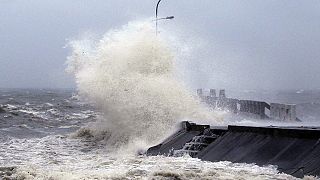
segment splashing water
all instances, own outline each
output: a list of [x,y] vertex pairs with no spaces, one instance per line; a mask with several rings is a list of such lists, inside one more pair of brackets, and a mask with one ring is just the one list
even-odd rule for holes
[[115,146],[131,144],[139,144],[143,146],[154,144],[166,136],[169,130],[178,122],[184,119],[207,119],[214,120],[213,114],[202,107],[199,101],[188,92],[181,82],[176,79],[174,75],[174,69],[175,53],[169,49],[170,45],[163,36],[156,36],[152,23],[148,22],[132,22],[119,29],[112,30],[105,34],[101,40],[96,42],[89,39],[69,42],[73,52],[68,58],[68,71],[74,74],[79,92],[82,97],[94,103],[104,114],[103,118],[90,129],[91,133],[95,136],[103,135],[107,138],[108,143]]

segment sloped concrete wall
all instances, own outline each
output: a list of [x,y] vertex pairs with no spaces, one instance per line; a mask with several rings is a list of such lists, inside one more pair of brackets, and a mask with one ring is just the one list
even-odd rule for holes
[[302,177],[307,174],[314,175],[320,175],[320,130],[304,129],[292,128],[294,129],[250,127],[242,127],[230,126],[227,133],[218,139],[198,154],[198,158],[208,161],[228,161],[240,163],[255,163],[259,165],[266,165],[270,164],[278,166],[279,171],[287,173],[298,177]]
[[[239,163],[255,163],[259,165],[277,165],[280,172],[284,172],[297,177],[302,177],[305,175],[309,175],[320,176],[320,128],[278,127],[256,127],[234,126],[228,126],[227,129],[223,127],[215,127],[214,131],[219,132],[219,137],[205,148],[200,151],[196,157],[208,161],[229,161]],[[209,128],[209,126],[197,125],[196,124],[184,123],[181,130],[176,133],[157,146],[151,147],[147,152],[148,155],[160,155],[158,154],[170,155],[172,149],[179,150],[187,143],[191,141],[193,137],[202,134],[204,130]]]

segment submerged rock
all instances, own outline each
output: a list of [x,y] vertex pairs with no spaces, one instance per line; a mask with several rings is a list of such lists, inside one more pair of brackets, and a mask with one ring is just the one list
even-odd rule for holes
[[0,106],[0,113],[5,113],[6,111],[2,108],[4,107]]
[[3,180],[8,179],[8,180],[13,178],[11,178],[11,177],[15,170],[15,167],[0,167],[0,179],[5,179]]

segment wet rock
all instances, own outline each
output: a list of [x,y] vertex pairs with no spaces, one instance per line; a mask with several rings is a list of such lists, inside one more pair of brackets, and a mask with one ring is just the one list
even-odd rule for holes
[[0,171],[4,172],[5,171],[12,171],[16,168],[14,167],[0,167]]
[[12,179],[11,177],[15,170],[15,167],[0,167],[0,179]]
[[6,111],[2,108],[4,107],[0,106],[0,113],[5,113]]
[[15,116],[19,116],[18,112],[12,111],[10,113]]
[[79,129],[76,136],[79,137],[90,138],[94,137],[91,130],[86,128],[83,128]]

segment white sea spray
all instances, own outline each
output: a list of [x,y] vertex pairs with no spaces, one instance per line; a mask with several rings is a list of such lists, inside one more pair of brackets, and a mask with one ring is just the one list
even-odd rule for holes
[[[154,145],[167,136],[172,130],[177,123],[185,119],[194,120],[206,120],[211,121],[213,125],[218,122],[213,113],[203,107],[198,99],[194,97],[174,75],[174,62],[176,57],[175,52],[170,49],[170,45],[166,38],[160,35],[156,36],[154,27],[150,21],[134,21],[118,29],[114,29],[105,34],[101,40],[97,41],[89,39],[71,41],[69,45],[72,49],[72,53],[68,59],[68,71],[74,74],[79,93],[82,98],[94,103],[103,114],[99,122],[90,127],[90,132],[95,136],[103,135],[111,147],[117,147],[125,145],[127,150],[132,145],[134,151],[142,146]],[[137,145],[140,147],[133,147]]]

